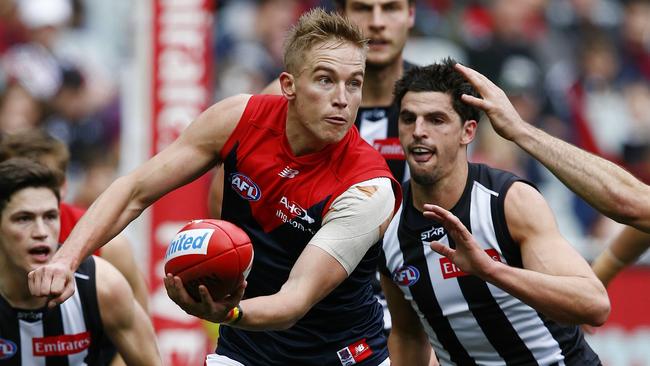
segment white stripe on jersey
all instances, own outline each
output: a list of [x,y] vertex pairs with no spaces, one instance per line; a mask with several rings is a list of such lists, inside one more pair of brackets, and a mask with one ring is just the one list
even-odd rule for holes
[[[42,338],[44,335],[43,320],[31,323],[23,320],[19,320],[19,325],[21,341],[21,359],[22,365],[45,366],[45,361],[46,357],[41,356],[37,357],[33,355],[33,349],[32,344],[34,338]],[[78,290],[75,285],[75,291],[73,296],[60,305],[63,328],[65,334],[78,334],[88,331],[85,323],[81,301]],[[88,348],[78,353],[69,355],[67,364],[77,366],[86,366],[84,360],[87,356]]]
[[375,121],[369,121],[363,118],[363,114],[359,126],[359,133],[363,140],[372,146],[375,140],[382,139],[386,139],[388,134],[388,117],[385,117],[379,120]]
[[[480,365],[503,365],[504,361],[488,340],[471,311],[467,302],[460,289],[459,283],[455,278],[443,279],[440,262],[441,256],[430,249],[427,242],[422,242],[433,289],[432,291],[458,339],[471,357]],[[561,349],[534,309],[495,286],[487,284],[491,294],[521,339],[541,366],[558,362],[563,365]],[[479,244],[485,249],[496,249],[503,263],[506,262],[498,242],[492,218],[491,199],[499,194],[475,181],[472,187],[470,209],[471,231]],[[385,232],[383,247],[386,258],[386,266],[391,273],[405,264],[397,235],[402,209],[401,207]],[[451,365],[450,355],[442,346],[435,333],[414,300],[409,287],[399,286],[419,317],[431,344],[443,365]],[[444,244],[448,244],[446,233],[439,241]],[[405,202],[403,206],[411,203]]]

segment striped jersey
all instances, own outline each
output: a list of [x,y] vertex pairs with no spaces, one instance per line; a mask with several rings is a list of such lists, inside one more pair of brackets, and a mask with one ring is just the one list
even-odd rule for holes
[[[257,95],[251,97],[238,124],[221,151],[225,173],[222,218],[239,226],[247,233],[253,244],[255,253],[251,270],[248,276],[245,298],[276,294],[287,280],[294,265],[306,246],[321,226],[325,215],[336,198],[354,184],[378,177],[391,177],[384,159],[362,140],[353,126],[339,143],[329,145],[319,152],[298,156],[292,153],[285,131],[289,102],[282,96]],[[373,245],[347,279],[315,305],[290,329],[271,331],[251,331],[225,326],[220,327],[220,336],[216,353],[238,361],[248,366],[294,365],[335,366],[375,366],[384,361],[388,355],[382,320],[382,309],[373,296],[370,283],[376,272],[380,245]],[[400,185],[393,181],[397,206],[401,200]]]
[[93,259],[90,257],[83,262],[75,273],[76,290],[73,296],[61,304],[51,309],[45,308],[30,310],[14,308],[0,295],[0,364],[8,366],[68,366],[99,365],[105,364],[103,360],[108,358],[103,355],[104,349],[103,345],[107,340],[104,334],[98,306],[95,282],[95,264]]
[[[579,327],[559,324],[499,288],[476,277],[463,272],[446,258],[431,250],[428,243],[434,240],[455,247],[452,239],[447,236],[444,228],[436,221],[426,218],[413,206],[410,188],[405,184],[403,206],[392,221],[384,237],[381,268],[382,273],[390,277],[401,290],[418,316],[428,337],[442,365],[600,365],[599,359],[586,342]],[[463,223],[491,257],[513,267],[522,268],[522,259],[519,247],[510,236],[505,220],[504,207],[505,194],[514,182],[523,180],[510,173],[479,164],[470,163],[467,183],[459,201],[451,210]]]

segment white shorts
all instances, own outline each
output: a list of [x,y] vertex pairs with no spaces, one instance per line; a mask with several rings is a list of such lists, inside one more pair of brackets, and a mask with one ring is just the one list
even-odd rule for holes
[[[225,356],[214,354],[208,354],[206,360],[206,366],[246,366],[241,363],[237,361],[231,359]],[[390,359],[388,358],[382,362],[379,366],[390,366]]]

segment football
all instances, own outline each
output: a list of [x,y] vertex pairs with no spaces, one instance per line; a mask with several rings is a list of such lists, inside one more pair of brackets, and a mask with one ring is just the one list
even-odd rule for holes
[[233,292],[247,276],[251,268],[253,259],[253,248],[249,237],[242,229],[227,221],[211,219],[193,220],[182,227],[169,245],[165,257],[165,272],[180,277],[187,291],[197,301],[201,301],[198,288],[201,283],[207,287],[213,299],[218,300]]

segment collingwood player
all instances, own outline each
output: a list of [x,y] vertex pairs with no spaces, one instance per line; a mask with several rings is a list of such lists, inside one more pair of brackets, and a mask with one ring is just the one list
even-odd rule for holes
[[153,328],[142,308],[136,303],[128,284],[119,272],[107,262],[99,258],[90,257],[84,261],[74,275],[77,290],[74,296],[52,308],[47,307],[48,298],[31,296],[28,285],[28,272],[50,261],[58,247],[57,239],[59,235],[59,180],[53,172],[37,163],[21,158],[13,158],[0,163],[0,364],[9,366],[28,365],[38,366],[55,365],[69,366],[82,365],[101,365],[106,351],[106,337],[111,340],[128,365],[160,365],[161,361],[155,342]]
[[395,87],[396,101],[400,107],[399,134],[411,172],[411,181],[405,185],[403,205],[385,233],[383,245],[384,266],[381,280],[393,320],[389,343],[392,363],[408,365],[427,365],[431,344],[442,365],[482,365],[486,364],[529,365],[600,365],[598,357],[585,341],[578,324],[600,325],[606,320],[610,307],[605,289],[584,260],[559,233],[553,214],[541,195],[534,187],[511,173],[467,162],[467,145],[474,139],[480,110],[464,103],[462,98],[479,97],[471,85],[454,68],[455,61],[448,59],[441,63],[408,71]]

